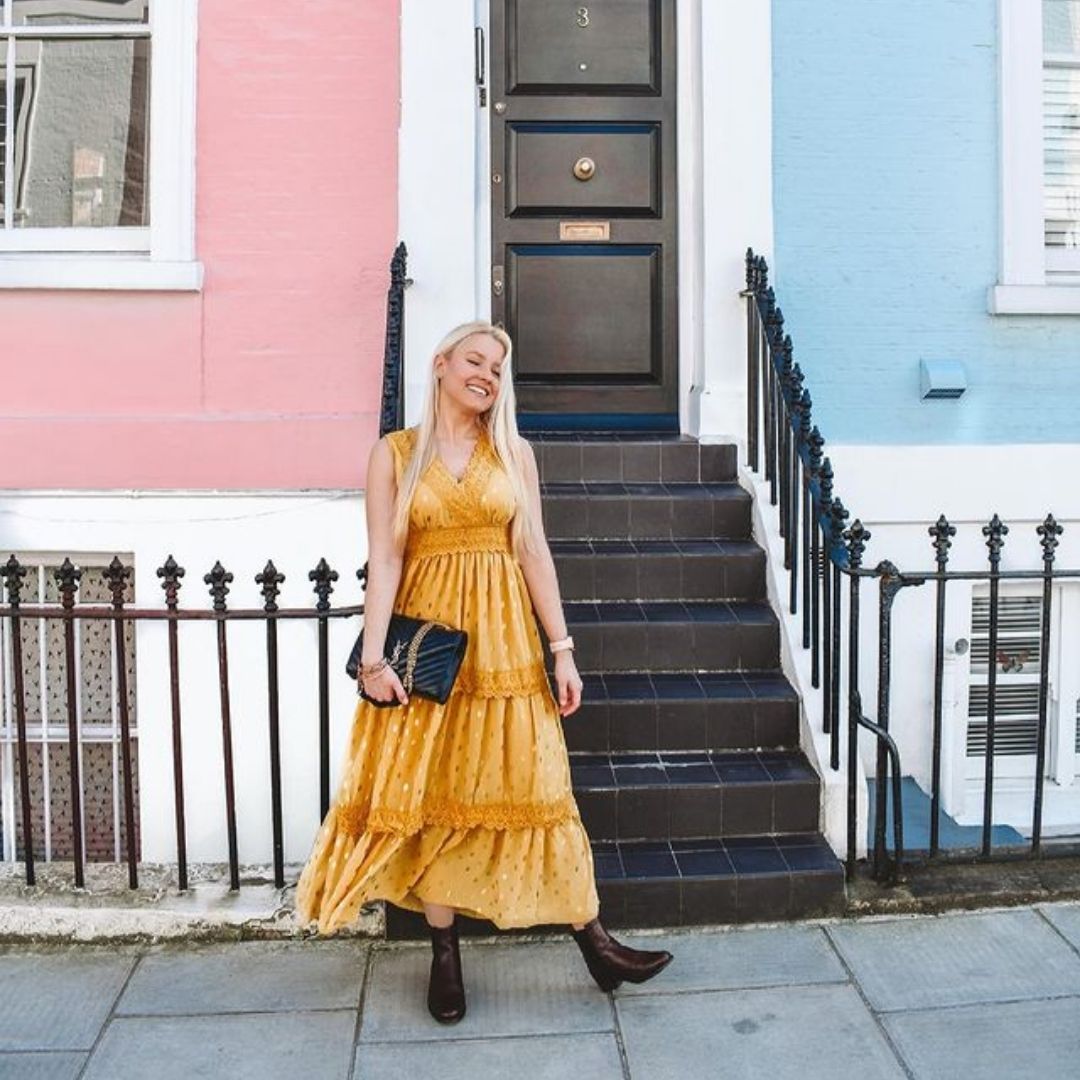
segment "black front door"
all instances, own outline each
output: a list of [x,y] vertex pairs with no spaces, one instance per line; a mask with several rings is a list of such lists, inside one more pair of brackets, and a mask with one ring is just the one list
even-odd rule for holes
[[515,376],[522,427],[678,429],[677,300],[675,0],[491,0],[491,91],[492,319],[508,329],[515,343]]

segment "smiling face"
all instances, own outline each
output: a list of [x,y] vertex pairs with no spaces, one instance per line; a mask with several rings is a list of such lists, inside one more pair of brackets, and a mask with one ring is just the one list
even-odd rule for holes
[[490,409],[499,390],[504,353],[502,345],[491,335],[484,333],[474,333],[463,339],[448,354],[436,356],[435,371],[440,380],[442,404],[448,399],[468,413],[478,416]]

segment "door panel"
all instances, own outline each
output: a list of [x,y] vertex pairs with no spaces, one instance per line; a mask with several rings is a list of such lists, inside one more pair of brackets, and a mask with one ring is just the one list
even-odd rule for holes
[[[630,214],[659,217],[661,192],[659,127],[654,124],[549,124],[526,122],[507,125],[507,215],[517,217],[538,213],[568,215],[580,210],[592,214]],[[595,164],[589,182],[583,183],[565,163],[575,163],[587,157]]]
[[589,4],[552,0],[491,0],[491,100],[492,318],[507,327],[515,343],[515,376],[523,426],[564,426],[579,417],[581,427],[677,428],[677,264],[674,0],[603,0]]
[[608,91],[658,93],[659,0],[601,0],[588,4],[551,0],[507,0],[507,93],[595,92]]
[[[516,378],[525,382],[549,383],[552,379],[581,383],[637,381],[654,382],[661,366],[653,316],[661,283],[659,252],[655,247],[592,245],[511,246],[507,274],[514,306],[511,318],[515,326]],[[608,316],[613,306],[626,313],[616,323]],[[527,366],[540,359],[540,367]]]

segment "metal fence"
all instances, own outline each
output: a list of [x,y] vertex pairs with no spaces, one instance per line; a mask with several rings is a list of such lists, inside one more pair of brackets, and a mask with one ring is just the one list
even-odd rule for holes
[[[0,617],[10,630],[12,707],[15,719],[20,838],[27,885],[35,884],[36,840],[33,824],[22,625],[25,620],[45,620],[62,626],[66,696],[70,839],[76,887],[84,887],[83,812],[84,787],[81,775],[76,660],[77,626],[99,621],[112,624],[117,640],[122,640],[124,624],[137,620],[155,620],[166,624],[168,640],[174,818],[179,889],[187,889],[188,876],[183,765],[183,723],[180,692],[181,664],[178,625],[189,620],[213,621],[216,629],[217,674],[223,753],[221,765],[225,796],[225,821],[231,889],[239,889],[234,750],[231,722],[228,623],[255,619],[265,623],[266,709],[268,729],[274,880],[278,888],[284,885],[279,699],[278,622],[296,619],[314,621],[317,629],[317,663],[312,675],[318,685],[319,814],[324,817],[330,802],[329,620],[362,615],[363,605],[331,606],[330,597],[339,575],[323,558],[307,575],[316,598],[313,608],[280,608],[277,601],[284,576],[270,560],[254,579],[263,596],[262,608],[230,608],[227,599],[234,576],[218,561],[203,577],[212,601],[212,608],[181,609],[180,593],[185,571],[170,555],[156,571],[164,591],[165,608],[136,607],[125,600],[132,569],[115,556],[104,572],[113,596],[109,606],[75,602],[83,571],[67,557],[55,572],[59,604],[23,603],[22,596],[27,569],[13,554],[0,569],[6,603],[0,605]],[[130,888],[138,886],[138,860],[128,673],[123,650],[114,651],[119,719],[125,850]],[[356,574],[363,585],[367,574],[362,567]]]
[[[812,417],[812,402],[768,278],[766,261],[748,248],[746,255],[747,347],[747,443],[749,468],[766,479],[771,504],[777,508],[788,587],[787,605],[793,616],[801,613],[802,647],[810,653],[811,685],[821,694],[824,731],[829,737],[829,768],[841,770],[840,725],[847,723],[847,873],[856,872],[858,730],[870,731],[876,741],[872,871],[877,880],[895,881],[905,856],[901,758],[889,725],[895,670],[907,662],[893,647],[893,607],[897,597],[925,585],[935,590],[934,621],[924,629],[934,640],[932,672],[902,668],[906,678],[933,678],[933,707],[920,721],[929,726],[932,752],[928,859],[946,856],[940,839],[942,754],[943,679],[946,651],[946,604],[950,582],[985,588],[985,722],[979,726],[984,758],[981,845],[955,854],[982,859],[1077,853],[1075,843],[1044,844],[1043,821],[1048,725],[1050,631],[1057,584],[1080,581],[1080,570],[1057,567],[1054,557],[1064,528],[1048,513],[1027,541],[1038,565],[1030,569],[1001,569],[1002,553],[1010,528],[994,513],[981,529],[987,553],[985,567],[972,570],[949,569],[950,550],[958,531],[944,515],[926,526],[932,558],[924,568],[904,571],[887,558],[865,567],[870,531],[842,505],[824,438]],[[1030,841],[1023,844],[992,844],[998,736],[1009,721],[1009,698],[1000,685],[1004,674],[1035,659],[1039,667],[1025,692],[1032,710],[1032,743],[1035,758],[1030,811]],[[1002,588],[1007,583],[1037,584],[1035,635],[1020,651],[1002,648]],[[877,583],[876,644],[876,721],[866,715],[860,690],[862,591],[863,582]],[[893,823],[891,849],[886,829],[890,801]]]

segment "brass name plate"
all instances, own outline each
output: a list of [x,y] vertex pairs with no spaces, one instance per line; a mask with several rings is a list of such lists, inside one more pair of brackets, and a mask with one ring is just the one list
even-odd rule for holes
[[559,227],[559,239],[565,241],[610,241],[610,221],[561,221]]

